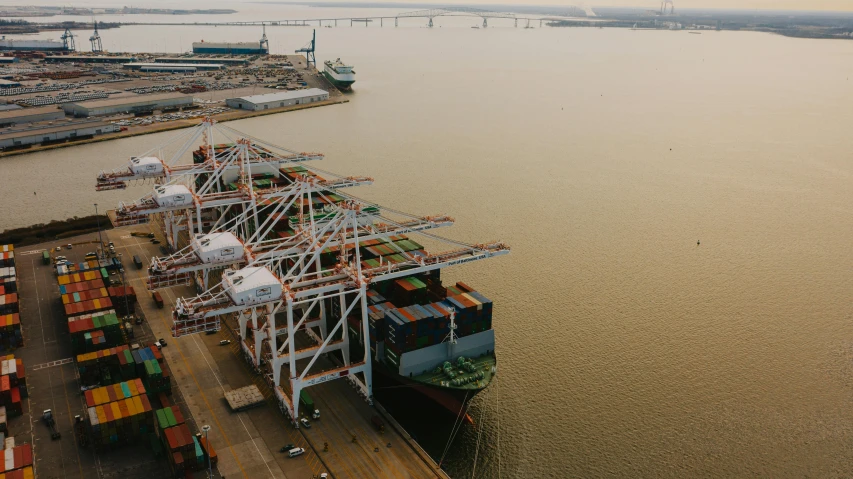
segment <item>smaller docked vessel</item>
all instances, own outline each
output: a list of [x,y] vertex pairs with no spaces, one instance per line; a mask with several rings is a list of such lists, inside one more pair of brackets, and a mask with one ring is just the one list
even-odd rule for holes
[[325,67],[323,74],[335,87],[341,90],[350,90],[352,85],[355,81],[355,71],[353,70],[353,66],[344,64],[339,58],[333,62],[331,61],[325,61]]

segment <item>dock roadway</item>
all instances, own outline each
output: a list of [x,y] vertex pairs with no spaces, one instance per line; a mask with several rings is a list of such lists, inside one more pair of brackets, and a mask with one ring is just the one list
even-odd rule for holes
[[[198,334],[179,338],[170,338],[171,308],[177,297],[194,295],[194,289],[186,285],[160,290],[167,307],[158,310],[146,292],[147,267],[151,257],[160,254],[158,247],[145,238],[130,236],[130,231],[161,233],[147,224],[113,229],[105,233],[123,256],[126,279],[136,290],[139,303],[156,337],[166,338],[168,345],[162,351],[170,365],[176,382],[184,396],[197,424],[210,424],[211,439],[219,454],[219,473],[225,477],[310,478],[326,471],[334,478],[447,478],[445,474],[423,457],[391,427],[381,434],[373,429],[368,419],[375,413],[350,387],[346,381],[334,381],[310,388],[310,392],[322,414],[320,421],[313,421],[310,429],[294,429],[273,403],[239,413],[230,412],[223,392],[255,383],[270,398],[271,392],[258,376],[250,373],[248,367],[240,357],[234,340],[229,348],[218,345],[221,339],[234,339],[235,322],[229,319],[217,335]],[[306,448],[306,455],[291,459],[277,450],[290,443]],[[146,265],[138,271],[132,264],[132,255],[139,255]],[[324,451],[324,443],[328,443],[330,450]]]

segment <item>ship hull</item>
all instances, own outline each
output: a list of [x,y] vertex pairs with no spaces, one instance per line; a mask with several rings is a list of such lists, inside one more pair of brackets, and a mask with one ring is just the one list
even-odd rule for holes
[[355,81],[343,80],[337,79],[326,71],[321,72],[325,78],[334,86],[340,90],[344,90],[348,91],[351,90],[352,86]]
[[374,385],[380,390],[391,390],[395,388],[404,387],[410,391],[414,391],[424,398],[442,407],[449,415],[458,416],[461,410],[466,411],[469,403],[476,395],[487,387],[476,389],[458,389],[435,387],[401,376],[380,361],[373,361],[374,381],[379,384]]

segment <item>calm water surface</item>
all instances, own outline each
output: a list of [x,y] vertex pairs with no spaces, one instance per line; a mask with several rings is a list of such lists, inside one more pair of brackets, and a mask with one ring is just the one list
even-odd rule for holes
[[[852,272],[853,205],[849,132],[853,117],[853,42],[801,40],[763,34],[573,29],[468,28],[476,19],[442,19],[432,31],[419,26],[318,29],[318,58],[341,58],[355,65],[359,76],[349,104],[234,122],[233,127],[293,148],[326,152],[322,167],[339,173],[372,175],[377,181],[356,194],[413,213],[454,215],[458,224],[442,234],[465,241],[503,240],[513,245],[513,255],[448,271],[445,278],[469,282],[495,301],[500,369],[499,381],[477,399],[472,415],[483,425],[475,477],[849,477],[853,472]],[[0,159],[0,229],[91,213],[93,201],[107,206],[143,195],[145,188],[94,194],[94,175],[167,138],[175,132]],[[108,48],[143,52],[159,42],[171,51],[185,50],[194,39],[253,40],[257,35],[252,29],[135,27],[103,31]],[[478,430],[468,427],[450,452],[445,464],[454,477],[471,477]],[[368,15],[363,11],[278,7],[271,13],[250,4],[242,18]],[[290,53],[308,40],[310,28],[268,29],[274,52]],[[441,455],[450,425],[436,430],[412,425],[433,453]]]

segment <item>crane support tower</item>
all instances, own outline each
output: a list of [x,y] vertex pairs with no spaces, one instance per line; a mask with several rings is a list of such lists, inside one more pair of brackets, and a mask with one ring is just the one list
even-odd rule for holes
[[269,54],[269,41],[266,35],[265,30],[265,24],[263,24],[263,31],[262,36],[260,42],[260,47],[261,51],[265,51]]
[[101,53],[103,50],[102,45],[102,41],[98,31],[97,22],[93,18],[94,27],[94,31],[93,35],[89,39],[91,44],[91,48],[92,52],[97,53]]
[[64,44],[65,51],[76,51],[76,47],[74,39],[74,34],[70,30],[70,28],[66,28],[66,29],[62,36],[60,37]]
[[306,69],[310,69],[312,62],[316,69],[315,49],[316,41],[316,30],[313,30],[312,36],[312,40],[304,47],[296,50],[295,53],[305,53],[307,62]]
[[663,15],[667,15],[667,7],[668,5],[670,9],[669,14],[674,14],[674,5],[673,0],[663,0],[661,4],[661,9],[660,13]]

